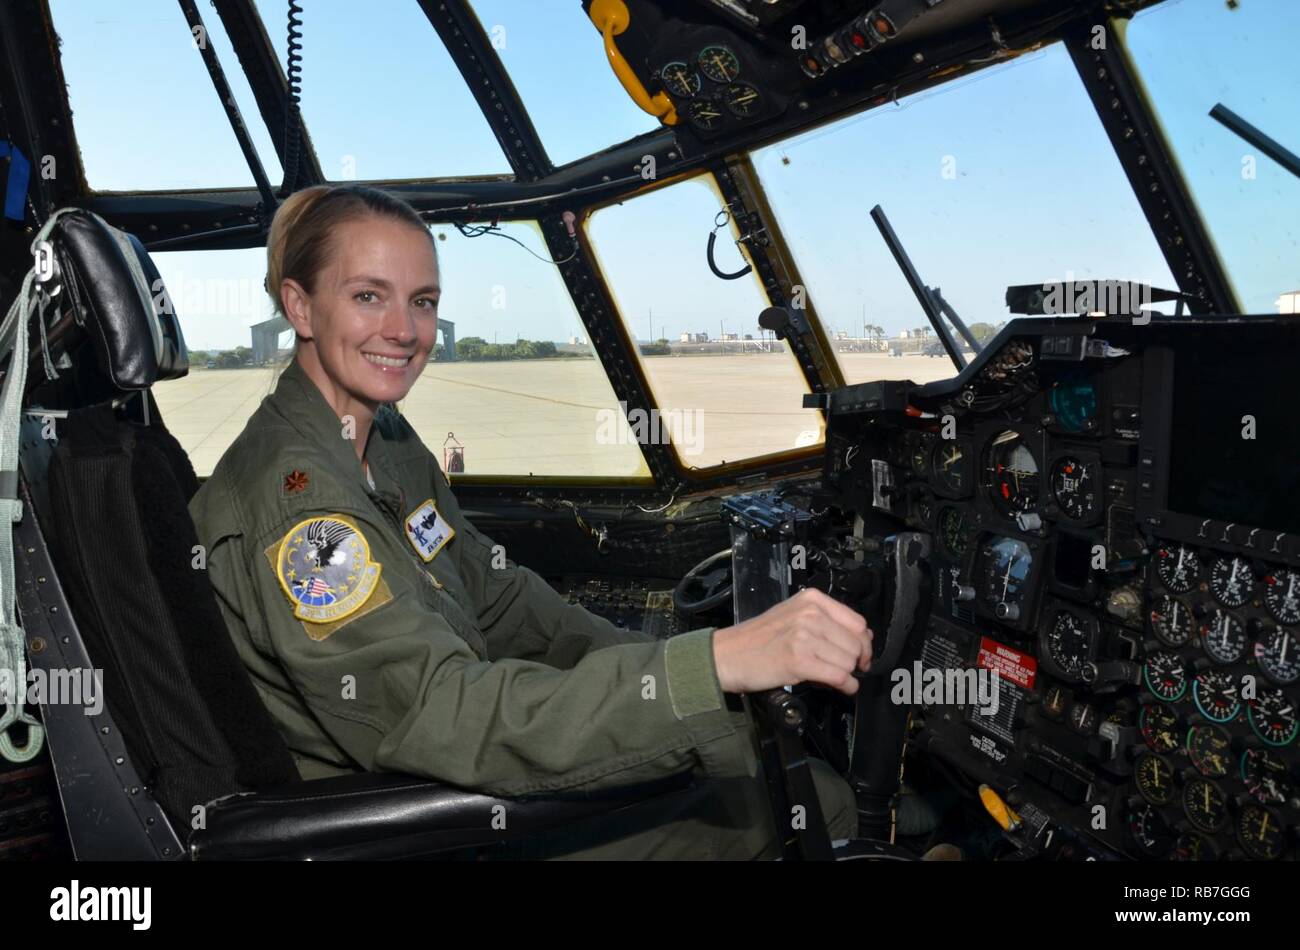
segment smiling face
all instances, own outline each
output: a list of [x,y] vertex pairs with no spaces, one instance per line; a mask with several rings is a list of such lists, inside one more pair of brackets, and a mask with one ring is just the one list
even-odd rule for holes
[[390,218],[367,214],[341,223],[331,233],[330,254],[324,267],[316,274],[310,295],[296,280],[284,279],[281,291],[284,312],[299,336],[298,359],[340,417],[350,413],[369,419],[381,403],[403,400],[422,371],[435,344],[440,290],[437,264],[429,232]]

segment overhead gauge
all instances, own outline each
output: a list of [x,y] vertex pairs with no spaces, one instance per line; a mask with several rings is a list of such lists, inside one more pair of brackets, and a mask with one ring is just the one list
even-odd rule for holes
[[1253,571],[1247,561],[1238,557],[1220,557],[1212,564],[1210,572],[1210,589],[1217,600],[1227,608],[1240,608],[1248,602],[1253,591],[1255,583]]
[[1142,706],[1139,716],[1139,727],[1144,740],[1149,748],[1156,752],[1167,754],[1172,752],[1179,747],[1179,721],[1177,715],[1166,706],[1148,703]]
[[741,64],[736,55],[724,45],[716,44],[707,46],[698,53],[697,62],[704,75],[715,83],[723,84],[733,82],[741,73]]
[[1300,624],[1300,573],[1294,571],[1278,569],[1264,577],[1265,591],[1265,604],[1268,610],[1280,623],[1293,625]]
[[937,487],[953,497],[961,497],[970,493],[971,481],[971,465],[969,455],[963,443],[958,440],[942,440],[935,446],[932,459],[932,469],[934,481]]
[[1264,631],[1255,645],[1254,652],[1257,663],[1269,678],[1280,685],[1290,685],[1300,681],[1300,634],[1278,627]]
[[684,99],[692,98],[701,91],[702,83],[699,74],[685,62],[675,61],[664,65],[659,72],[659,76],[667,91],[677,98]]
[[728,109],[739,118],[749,118],[758,114],[762,107],[762,100],[759,91],[749,83],[730,83],[722,92],[722,98]]
[[1084,664],[1093,659],[1096,653],[1098,630],[1092,618],[1080,615],[1069,609],[1060,608],[1042,637],[1042,653],[1048,660],[1054,672],[1066,679],[1078,681]]
[[1186,593],[1191,591],[1198,581],[1200,573],[1200,563],[1195,553],[1190,549],[1181,545],[1159,547],[1154,555],[1158,574],[1167,588],[1177,593]]
[[1230,769],[1231,741],[1227,732],[1219,726],[1202,724],[1190,728],[1187,738],[1186,746],[1189,757],[1196,770],[1204,775],[1215,777],[1225,777]]
[[1073,457],[1068,456],[1057,459],[1052,468],[1050,481],[1053,498],[1064,514],[1075,520],[1088,520],[1094,515],[1097,505],[1097,488],[1098,476],[1094,466]]
[[1202,643],[1207,654],[1216,662],[1222,664],[1235,663],[1244,656],[1247,645],[1247,637],[1243,624],[1230,614],[1222,610],[1214,610],[1201,627]]
[[1285,763],[1274,753],[1265,749],[1247,749],[1242,754],[1239,768],[1241,780],[1253,798],[1264,805],[1281,805],[1287,803],[1295,791]]
[[962,560],[968,548],[969,534],[965,510],[951,506],[941,508],[938,517],[938,525],[939,539],[942,546],[955,560]]
[[1205,778],[1195,777],[1188,780],[1183,789],[1182,798],[1183,809],[1187,817],[1196,828],[1205,832],[1215,832],[1225,824],[1228,817],[1227,798],[1224,792],[1216,784]]
[[1190,639],[1193,628],[1191,611],[1181,600],[1167,596],[1161,596],[1155,603],[1150,615],[1152,631],[1158,639],[1167,645],[1177,647],[1184,645]]
[[1040,469],[1033,452],[1018,432],[1004,431],[993,438],[989,446],[986,464],[986,475],[995,502],[1008,514],[1036,511],[1039,505]]
[[712,131],[720,126],[724,117],[720,107],[717,102],[712,99],[706,97],[692,100],[687,104],[685,111],[688,117],[693,124],[706,131]]
[[1285,850],[1285,839],[1286,825],[1272,811],[1252,803],[1246,803],[1240,810],[1236,824],[1236,838],[1249,857],[1258,860],[1274,860],[1281,857]]
[[1180,834],[1176,840],[1171,858],[1176,861],[1213,861],[1219,858],[1218,852],[1211,841],[1199,833],[1187,831]]
[[1127,818],[1130,835],[1140,850],[1148,857],[1159,858],[1168,853],[1174,842],[1175,836],[1172,830],[1157,808],[1144,802],[1129,810]]
[[1207,670],[1198,674],[1193,681],[1193,698],[1196,708],[1209,720],[1216,723],[1225,723],[1234,720],[1240,711],[1239,683],[1231,674],[1223,670]]
[[1135,779],[1139,792],[1149,801],[1158,805],[1168,805],[1174,800],[1174,770],[1164,759],[1149,753],[1144,753],[1135,762]]
[[1187,674],[1182,658],[1176,653],[1169,651],[1155,651],[1147,656],[1143,666],[1143,679],[1149,690],[1158,698],[1167,702],[1173,702],[1179,699],[1185,694],[1187,687]]
[[1288,745],[1295,739],[1300,726],[1293,703],[1280,689],[1265,687],[1259,690],[1255,698],[1248,701],[1248,716],[1251,727],[1259,738],[1269,745],[1279,747]]

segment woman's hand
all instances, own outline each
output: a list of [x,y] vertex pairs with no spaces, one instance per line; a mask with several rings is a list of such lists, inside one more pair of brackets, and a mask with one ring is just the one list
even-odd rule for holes
[[859,689],[854,670],[866,671],[872,659],[872,632],[862,616],[818,590],[806,589],[756,617],[714,633],[713,646],[716,669],[723,692],[752,692],[806,682],[819,683],[852,695]]

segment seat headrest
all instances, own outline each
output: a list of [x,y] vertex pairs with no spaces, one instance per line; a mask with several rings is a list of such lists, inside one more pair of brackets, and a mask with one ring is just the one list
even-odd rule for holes
[[145,247],[135,236],[109,226],[102,218],[82,208],[67,212],[56,222],[49,238],[59,263],[62,284],[68,294],[78,324],[82,326],[94,346],[105,376],[114,387],[123,391],[146,390],[156,381],[184,377],[188,371],[188,354],[176,314],[158,272]]

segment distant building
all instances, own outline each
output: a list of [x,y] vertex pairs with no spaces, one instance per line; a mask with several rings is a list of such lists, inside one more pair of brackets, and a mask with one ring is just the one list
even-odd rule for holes
[[1279,314],[1300,314],[1300,289],[1281,294],[1275,302]]

